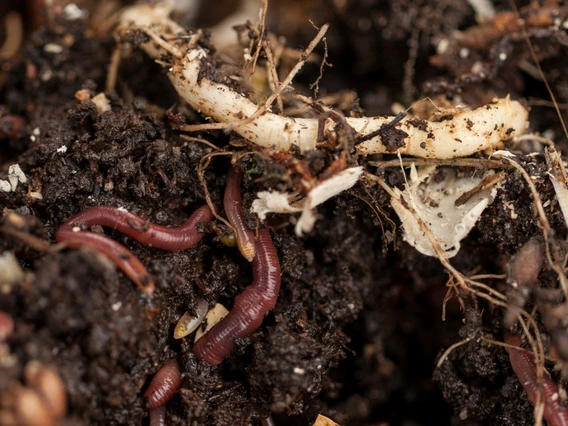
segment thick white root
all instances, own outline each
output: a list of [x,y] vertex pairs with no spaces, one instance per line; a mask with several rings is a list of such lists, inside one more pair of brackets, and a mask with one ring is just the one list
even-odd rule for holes
[[[195,44],[185,30],[169,19],[165,10],[147,5],[138,5],[126,9],[122,16],[120,31],[140,30],[149,36],[151,40],[140,45],[153,59],[162,60],[167,57],[171,65],[168,76],[181,97],[195,109],[218,122],[224,124],[246,139],[260,146],[278,151],[297,151],[304,152],[316,149],[316,143],[335,140],[337,123],[331,119],[291,118],[266,112],[255,118],[249,119],[260,109],[245,96],[217,79],[214,67],[208,60],[206,51]],[[356,141],[358,153],[365,155],[380,153],[399,153],[418,157],[444,159],[467,156],[480,151],[493,150],[501,147],[503,141],[523,134],[528,126],[528,112],[519,102],[507,99],[496,99],[493,103],[473,110],[455,109],[442,112],[446,119],[438,122],[427,121],[409,117],[393,122],[396,117],[380,117],[346,118],[346,122],[357,131]]]
[[[480,151],[500,149],[503,141],[523,134],[528,126],[528,111],[521,104],[506,97],[502,99],[494,99],[493,103],[471,110],[463,108],[456,108],[451,110],[451,115],[444,121],[430,121],[406,118],[394,127],[402,131],[408,135],[400,140],[405,145],[396,152],[408,155],[425,158],[448,159],[468,156]],[[368,134],[381,128],[384,124],[384,118],[371,118],[367,119],[352,119],[348,121],[359,133]],[[381,137],[376,137],[357,146],[359,152],[365,155],[390,152],[382,142]]]

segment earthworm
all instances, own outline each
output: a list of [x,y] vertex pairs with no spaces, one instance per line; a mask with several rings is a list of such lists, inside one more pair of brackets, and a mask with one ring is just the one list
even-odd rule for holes
[[236,167],[231,167],[228,173],[224,195],[224,208],[229,221],[235,230],[238,248],[242,255],[251,263],[255,255],[255,249],[254,232],[249,229],[244,222],[242,197],[241,193],[242,171]]
[[221,363],[233,350],[236,338],[242,338],[251,334],[261,325],[265,314],[275,306],[280,287],[280,264],[268,229],[260,229],[256,241],[256,253],[252,263],[254,280],[236,299],[233,308],[228,315],[197,341],[193,349],[194,353],[200,358],[214,365]]
[[182,226],[174,228],[170,228],[152,223],[122,208],[107,206],[98,206],[86,210],[72,217],[59,228],[56,233],[56,240],[74,248],[84,247],[91,248],[107,256],[140,288],[144,291],[150,293],[154,291],[154,284],[143,264],[126,248],[108,237],[89,231],[83,232],[81,228],[96,225],[106,226],[117,230],[142,243],[166,250],[173,251],[188,249],[200,241],[204,234],[197,230],[197,225],[209,222],[213,215],[208,206],[203,206],[197,209]]
[[166,426],[166,407],[164,406],[160,406],[160,407],[152,409],[149,410],[149,426]]
[[[511,365],[514,371],[533,405],[537,402],[539,387],[537,380],[536,368],[533,355],[524,351],[510,348],[507,348]],[[542,387],[544,403],[544,418],[549,426],[568,426],[568,411],[560,402],[560,398],[557,385],[552,380],[549,374],[545,372],[542,383]],[[505,343],[520,348],[523,338],[519,335],[513,335],[509,333],[505,333]]]
[[179,251],[187,249],[198,243],[205,234],[197,231],[197,224],[210,222],[213,215],[208,206],[203,206],[197,209],[184,224],[178,227],[172,228],[154,224],[143,218],[122,208],[107,206],[98,206],[86,210],[72,217],[63,226],[71,227],[100,225],[115,229],[144,244],[170,251]]
[[165,362],[155,375],[152,380],[147,390],[145,391],[144,396],[147,400],[147,405],[150,411],[163,406],[171,399],[181,386],[181,378],[180,369],[176,358],[174,358]]
[[525,243],[511,259],[508,265],[507,278],[508,289],[507,294],[509,305],[504,316],[504,324],[507,329],[511,328],[516,322],[521,309],[527,301],[536,282],[541,269],[544,257],[544,248],[540,237],[533,237]]
[[115,264],[143,291],[147,293],[152,293],[155,288],[154,283],[143,264],[126,248],[117,242],[103,235],[92,232],[80,232],[79,228],[66,223],[59,228],[56,233],[56,241],[65,243],[68,247],[75,248],[87,247],[103,254],[111,260]]

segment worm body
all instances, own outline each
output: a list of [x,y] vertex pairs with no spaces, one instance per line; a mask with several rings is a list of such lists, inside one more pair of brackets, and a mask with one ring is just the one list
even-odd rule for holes
[[56,241],[65,243],[69,248],[79,248],[86,247],[101,253],[106,256],[115,264],[143,291],[148,293],[152,293],[155,287],[152,279],[144,266],[128,249],[117,242],[103,235],[88,231],[82,232],[77,228],[70,224],[66,223],[60,227],[56,233]]
[[166,406],[162,406],[157,408],[151,409],[149,411],[149,426],[166,426]]
[[197,225],[209,222],[213,215],[208,206],[199,207],[181,227],[170,228],[154,224],[136,215],[121,208],[106,206],[98,206],[86,210],[76,215],[60,226],[56,233],[56,240],[73,248],[87,247],[95,250],[107,256],[142,290],[150,293],[154,291],[154,284],[146,269],[138,259],[125,247],[113,240],[103,235],[88,231],[82,231],[82,228],[96,225],[105,226],[117,230],[142,243],[166,250],[173,251],[188,249],[200,241],[204,234],[197,231]]
[[172,359],[165,362],[155,375],[144,395],[147,400],[147,404],[150,411],[163,406],[171,399],[181,386],[181,375],[178,363],[176,359]]
[[[533,355],[521,350],[507,348],[511,365],[514,371],[533,405],[536,403],[539,390],[537,381],[536,368]],[[544,418],[549,426],[568,426],[568,410],[560,404],[560,398],[557,385],[552,380],[548,373],[545,371],[542,384],[542,388],[544,404]],[[520,347],[522,342],[522,337],[519,335],[513,335],[509,333],[505,333],[505,343],[513,346]]]
[[280,266],[277,255],[268,230],[260,229],[256,244],[256,252],[253,262],[253,272],[254,278],[253,283],[249,286],[236,298],[234,306],[230,313],[218,323],[207,333],[196,342],[193,351],[200,358],[214,365],[221,363],[234,349],[235,339],[245,337],[254,332],[261,324],[265,314],[275,306],[280,287]]
[[183,225],[171,228],[154,224],[143,218],[122,208],[107,206],[98,206],[86,210],[72,217],[62,226],[75,227],[99,225],[114,229],[144,244],[170,251],[180,251],[190,248],[200,241],[204,234],[197,231],[197,224],[209,222],[213,216],[208,206],[203,206],[197,209]]
[[238,248],[242,255],[251,263],[255,255],[255,243],[254,232],[249,229],[244,222],[243,211],[243,206],[241,193],[242,171],[236,167],[229,168],[224,196],[224,208],[229,221],[235,230]]

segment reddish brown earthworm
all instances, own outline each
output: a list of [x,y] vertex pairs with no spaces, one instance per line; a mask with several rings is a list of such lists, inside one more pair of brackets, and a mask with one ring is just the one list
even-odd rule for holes
[[153,292],[154,284],[144,266],[128,249],[108,237],[92,232],[82,231],[82,228],[98,225],[115,229],[142,243],[166,250],[173,251],[188,249],[200,241],[204,234],[198,231],[198,225],[209,222],[213,215],[208,206],[199,207],[181,227],[170,228],[152,223],[122,208],[107,206],[98,206],[86,210],[72,217],[59,228],[56,233],[56,240],[74,248],[84,247],[92,248],[108,257],[145,292]]
[[174,395],[178,391],[181,386],[181,374],[177,359],[174,358],[165,362],[159,370],[157,371],[144,395],[147,401],[148,408],[151,410],[164,406]]
[[149,410],[149,426],[166,426],[166,407],[164,406],[160,406],[160,407],[152,409]]
[[199,224],[209,222],[213,216],[208,206],[203,206],[197,209],[183,225],[171,228],[154,224],[143,218],[122,208],[107,206],[98,206],[86,210],[72,217],[63,226],[71,227],[100,225],[115,229],[144,244],[170,251],[179,251],[187,249],[199,242],[204,235],[196,230]]
[[233,350],[236,338],[243,338],[254,332],[261,324],[265,314],[275,306],[281,284],[279,260],[268,229],[260,229],[256,241],[256,253],[252,263],[254,280],[252,284],[247,287],[236,299],[232,311],[196,342],[193,351],[200,358],[214,365],[221,363]]
[[255,243],[254,232],[247,227],[244,221],[243,212],[243,206],[241,193],[242,171],[236,167],[231,167],[228,173],[224,195],[224,208],[229,221],[235,230],[238,248],[242,255],[251,263],[255,255]]
[[[507,348],[511,365],[514,371],[533,405],[536,403],[539,390],[539,386],[537,379],[536,368],[533,355],[524,351],[510,348]],[[560,397],[557,385],[552,380],[546,370],[542,382],[542,388],[544,407],[544,418],[549,426],[568,426],[568,411],[560,402]],[[505,343],[512,346],[520,347],[522,343],[522,337],[519,335],[515,335],[505,332]]]
[[143,264],[125,247],[113,240],[103,235],[92,232],[83,232],[77,227],[71,225],[64,224],[58,230],[56,234],[57,241],[65,243],[69,248],[80,248],[84,247],[92,249],[103,254],[107,257],[115,264],[143,291],[147,293],[152,293],[155,287],[154,283]]

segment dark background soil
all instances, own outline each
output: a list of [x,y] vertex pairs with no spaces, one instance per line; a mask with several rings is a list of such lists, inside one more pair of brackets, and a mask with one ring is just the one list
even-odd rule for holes
[[[157,292],[144,296],[123,274],[109,267],[94,252],[38,247],[7,232],[0,233],[0,252],[13,252],[26,272],[25,282],[2,289],[0,309],[13,317],[17,327],[7,343],[16,363],[0,362],[0,393],[8,392],[14,380],[22,380],[24,365],[34,359],[56,366],[66,386],[69,399],[68,417],[60,424],[103,425],[148,424],[142,394],[160,364],[177,354],[183,374],[183,388],[168,405],[169,425],[216,425],[257,424],[271,412],[276,425],[310,425],[320,412],[343,425],[532,425],[532,408],[510,366],[505,350],[476,340],[454,351],[440,369],[434,368],[438,355],[452,344],[473,334],[502,341],[502,311],[467,295],[462,311],[455,299],[448,303],[446,320],[442,322],[442,306],[448,277],[436,259],[425,257],[403,242],[387,195],[379,189],[358,185],[317,209],[321,216],[313,232],[302,238],[295,237],[289,216],[273,216],[269,221],[282,266],[282,288],[277,305],[255,334],[239,342],[233,355],[214,368],[192,355],[190,338],[178,342],[171,337],[177,320],[199,297],[231,307],[234,299],[251,280],[250,265],[233,249],[223,246],[212,232],[188,252],[170,253],[141,245],[113,231],[104,231],[133,250],[156,279]],[[99,115],[92,101],[79,101],[73,96],[78,89],[102,92],[115,39],[109,34],[99,34],[84,20],[69,21],[57,14],[47,23],[36,2],[3,2],[0,11],[21,10],[26,24],[26,41],[19,56],[0,62],[0,115],[17,114],[27,123],[15,135],[0,140],[0,178],[6,178],[9,165],[18,162],[30,181],[11,193],[0,192],[3,226],[53,243],[56,228],[79,210],[98,205],[122,206],[159,224],[180,225],[205,197],[196,175],[200,159],[212,149],[182,140],[165,117],[150,111],[139,101],[108,94],[113,110]],[[366,115],[390,114],[393,102],[407,102],[427,96],[462,97],[467,103],[481,104],[499,94],[532,103],[531,129],[550,132],[560,148],[567,146],[558,118],[551,106],[537,106],[534,99],[549,99],[544,83],[527,71],[532,63],[525,39],[517,34],[503,34],[479,49],[469,48],[467,58],[459,44],[433,60],[439,40],[478,24],[467,1],[286,0],[269,2],[268,30],[285,37],[290,47],[305,47],[316,33],[307,18],[319,25],[329,21],[328,62],[320,87],[320,96],[347,89],[356,91]],[[510,174],[496,201],[489,207],[452,262],[463,274],[504,272],[508,260],[524,242],[540,231],[533,216],[530,193],[517,175]],[[177,98],[160,68],[138,51],[121,65],[120,78],[134,94],[163,108],[178,111]],[[566,31],[560,26],[529,30],[546,77],[560,104],[568,103]],[[242,159],[240,166],[251,171],[243,182],[247,207],[260,189],[282,185],[286,169],[260,154]],[[213,200],[220,205],[229,160],[217,158],[204,174]],[[541,193],[553,198],[542,155],[523,159]],[[319,73],[319,64],[308,64],[295,81],[295,89],[306,92]],[[315,174],[329,163],[329,153],[307,159]],[[230,143],[228,135],[214,132],[202,135],[220,147]],[[401,171],[394,169],[383,176],[392,186],[403,183]],[[211,23],[221,18],[204,7],[197,22]],[[549,217],[561,237],[565,232],[562,217],[557,212]],[[479,61],[486,71],[484,78],[471,72],[473,61]],[[497,11],[511,10],[509,2],[493,1]],[[58,54],[45,51],[50,42],[64,47]],[[8,220],[9,211],[21,215],[21,224]],[[567,19],[566,9],[556,8],[560,23]],[[28,189],[41,192],[43,199],[31,198]],[[488,283],[504,292],[502,279]],[[512,221],[508,205],[513,206],[519,218]],[[554,9],[554,2],[543,1],[540,7]]]

